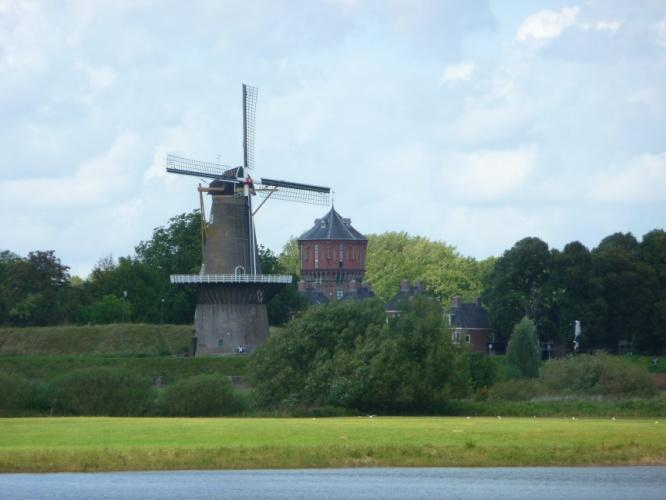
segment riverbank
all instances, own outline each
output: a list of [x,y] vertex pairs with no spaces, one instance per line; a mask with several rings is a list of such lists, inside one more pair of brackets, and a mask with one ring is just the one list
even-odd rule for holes
[[36,418],[0,419],[0,472],[110,471],[150,470],[365,467],[388,466],[393,467],[476,466],[666,465],[666,422],[653,419],[520,418],[440,417],[366,417],[309,419],[175,418]]

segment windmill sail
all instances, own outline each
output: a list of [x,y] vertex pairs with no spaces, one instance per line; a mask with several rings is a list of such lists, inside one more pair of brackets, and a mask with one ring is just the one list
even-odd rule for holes
[[259,182],[254,184],[257,194],[266,198],[288,201],[292,201],[325,206],[329,204],[330,188],[326,187],[297,183],[272,179],[262,178]]
[[215,179],[231,182],[240,182],[238,179],[243,177],[242,167],[232,167],[211,162],[190,159],[171,154],[167,154],[167,172],[172,173]]
[[255,131],[256,106],[257,102],[258,88],[244,84],[243,85],[243,139],[244,167],[253,171],[254,167],[254,153]]

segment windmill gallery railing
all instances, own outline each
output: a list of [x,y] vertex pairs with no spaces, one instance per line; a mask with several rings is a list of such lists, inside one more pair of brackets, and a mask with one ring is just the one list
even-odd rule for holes
[[210,284],[229,283],[238,284],[242,283],[255,284],[291,284],[293,279],[291,275],[269,275],[247,274],[209,274],[207,275],[170,275],[170,282],[173,284]]

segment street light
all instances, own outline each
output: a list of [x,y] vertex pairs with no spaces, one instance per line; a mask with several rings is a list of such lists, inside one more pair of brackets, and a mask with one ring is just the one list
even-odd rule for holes
[[163,325],[163,322],[165,298],[161,298],[160,305],[160,324]]
[[127,298],[128,294],[126,290],[124,290],[123,293],[123,315],[122,313],[123,319],[123,323],[127,322],[126,321],[126,316],[127,302]]

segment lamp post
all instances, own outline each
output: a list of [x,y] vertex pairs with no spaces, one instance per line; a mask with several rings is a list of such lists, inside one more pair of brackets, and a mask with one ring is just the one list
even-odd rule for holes
[[123,293],[123,315],[122,313],[123,319],[123,323],[125,323],[127,314],[126,312],[127,308],[127,298],[128,294],[126,290],[124,290]]
[[164,314],[164,310],[165,298],[161,298],[160,303],[160,324],[163,325]]

